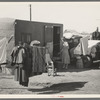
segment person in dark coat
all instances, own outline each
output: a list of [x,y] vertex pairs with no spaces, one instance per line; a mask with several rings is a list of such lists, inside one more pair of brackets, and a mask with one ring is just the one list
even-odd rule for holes
[[29,72],[28,67],[28,54],[27,56],[28,53],[27,48],[25,42],[22,46],[22,44],[20,44],[16,51],[16,54],[14,55],[15,57],[15,64],[17,67],[17,71],[18,69],[17,74],[14,75],[17,76],[18,80],[20,85],[27,86],[28,86],[29,80],[29,76],[28,72],[29,74],[28,70]]
[[19,74],[20,72],[20,77],[19,84],[23,85],[24,86],[28,86],[29,80],[29,78],[31,74],[31,60],[30,53],[30,49],[27,43],[24,43],[23,46],[24,47],[20,50],[19,55],[21,51],[21,55],[19,56],[22,56],[23,61],[22,59],[22,64],[19,65],[20,70]]
[[24,63],[24,67],[26,71],[28,77],[30,77],[32,72],[32,51],[30,45],[29,46],[26,42],[25,44],[24,42],[23,47],[25,51],[25,56]]
[[11,57],[12,61],[11,62],[11,66],[13,66],[14,75],[14,79],[15,81],[19,81],[19,69],[18,65],[16,61],[19,50],[22,46],[22,43],[19,41],[18,45],[14,47],[11,53]]

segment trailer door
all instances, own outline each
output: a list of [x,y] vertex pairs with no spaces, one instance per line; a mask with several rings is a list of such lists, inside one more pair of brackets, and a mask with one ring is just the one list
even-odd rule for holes
[[58,53],[60,52],[60,27],[58,26],[54,26],[53,29],[53,55],[54,57],[58,57]]
[[51,42],[53,42],[53,27],[51,26],[45,26],[45,37],[44,35],[45,39],[45,46],[46,44],[46,43]]

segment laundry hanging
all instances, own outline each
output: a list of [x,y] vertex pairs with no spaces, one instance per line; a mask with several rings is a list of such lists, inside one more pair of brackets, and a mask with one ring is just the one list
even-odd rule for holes
[[45,68],[45,57],[44,59],[45,55],[45,48],[43,47],[33,46],[32,49],[32,75],[35,75],[43,73]]

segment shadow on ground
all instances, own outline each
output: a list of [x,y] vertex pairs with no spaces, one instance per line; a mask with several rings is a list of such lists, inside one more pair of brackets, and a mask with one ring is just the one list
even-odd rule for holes
[[76,68],[70,68],[66,69],[58,69],[57,72],[80,72],[92,70],[93,69],[88,68],[84,68],[80,69]]
[[85,68],[79,69],[75,68],[77,69],[73,68],[72,69],[68,69],[67,72],[80,72],[92,70],[89,68]]
[[69,83],[62,83],[51,85],[51,86],[40,89],[30,89],[32,88],[28,89],[28,90],[32,92],[38,92],[38,94],[53,94],[62,92],[66,91],[64,92],[70,91],[74,91],[78,90],[83,87],[84,87],[84,85],[88,82],[71,82]]

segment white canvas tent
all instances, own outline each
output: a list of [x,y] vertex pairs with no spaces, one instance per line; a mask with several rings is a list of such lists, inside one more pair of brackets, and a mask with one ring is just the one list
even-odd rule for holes
[[87,35],[89,39],[90,38],[90,34],[87,33],[87,34],[76,32],[78,31],[72,30],[65,30],[63,34],[63,37],[67,38],[65,39],[70,39],[74,37],[72,36],[74,36],[87,37]]
[[[2,39],[6,38],[9,43],[7,43],[7,48],[6,48],[7,56],[6,57],[7,57],[7,60],[11,60],[10,56],[12,49],[14,47],[14,38],[11,38],[12,35],[14,36],[15,33],[15,19],[12,19],[12,18],[0,18],[0,40],[2,40]],[[10,38],[11,38],[11,41]],[[10,40],[10,41],[9,40]],[[1,52],[1,51],[0,51]]]
[[76,35],[77,36],[84,36],[82,35],[76,31],[74,30],[65,30],[63,34],[63,37],[67,38],[65,39],[69,39],[74,38],[72,37]]
[[14,41],[14,37],[11,36],[14,36],[15,32],[15,19],[9,18],[0,18],[0,63],[2,68],[2,72],[7,74],[11,74],[11,70],[5,67],[6,66],[5,63],[8,63],[6,62],[11,61],[11,56],[10,55],[13,48],[15,44]]
[[5,36],[4,38],[0,40],[0,64],[6,63],[6,59],[7,53],[6,51],[7,47],[7,40]]

